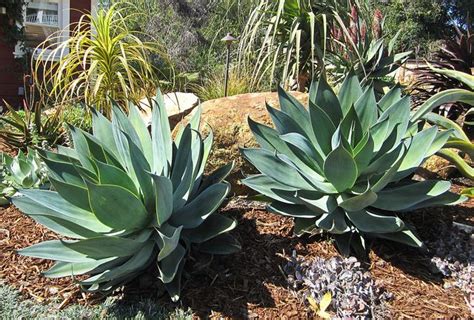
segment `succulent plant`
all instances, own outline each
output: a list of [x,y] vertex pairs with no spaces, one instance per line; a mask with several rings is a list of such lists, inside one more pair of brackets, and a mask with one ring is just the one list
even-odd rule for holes
[[451,182],[434,180],[416,181],[409,178],[424,160],[438,151],[448,139],[450,131],[438,131],[436,125],[424,130],[420,119],[426,112],[440,104],[443,97],[437,97],[415,114],[410,114],[410,96],[402,96],[400,88],[394,87],[377,102],[372,87],[362,88],[357,77],[352,73],[345,79],[337,97],[323,77],[311,86],[308,110],[280,87],[279,94],[281,110],[266,106],[276,129],[249,120],[249,125],[261,149],[242,149],[242,155],[262,173],[248,177],[242,182],[266,197],[272,203],[267,207],[271,212],[295,218],[295,230],[297,234],[317,228],[332,233],[341,252],[347,255],[352,250],[360,256],[366,253],[365,239],[377,237],[396,241],[415,247],[422,247],[422,243],[411,228],[398,217],[397,213],[438,205],[457,204],[466,198],[449,192]]
[[59,147],[57,153],[46,151],[40,152],[49,170],[50,181],[56,191],[22,190],[23,196],[15,198],[13,202],[19,209],[40,223],[68,239],[48,241],[20,250],[20,254],[33,257],[56,260],[56,264],[43,274],[52,278],[88,274],[88,278],[78,281],[83,290],[107,292],[132,280],[153,264],[157,265],[159,279],[163,282],[173,301],[179,300],[181,276],[183,268],[191,249],[210,254],[226,254],[234,252],[240,248],[238,242],[226,232],[237,226],[234,220],[216,212],[229,193],[230,187],[224,180],[232,168],[233,163],[223,167],[208,176],[203,174],[213,140],[212,132],[204,139],[198,130],[200,123],[200,108],[195,114],[189,124],[181,130],[173,142],[162,95],[158,93],[151,102],[153,106],[151,136],[136,106],[131,105],[128,117],[118,106],[113,108],[111,122],[98,112],[93,112],[93,134],[88,133],[74,127],[70,127],[74,148]]
[[0,199],[0,205],[4,205],[9,203],[9,199],[16,194],[18,189],[43,188],[49,186],[44,164],[39,158],[35,150],[29,149],[27,155],[20,150],[15,158],[5,153],[1,153],[2,161],[1,165],[2,179],[0,183],[1,194]]

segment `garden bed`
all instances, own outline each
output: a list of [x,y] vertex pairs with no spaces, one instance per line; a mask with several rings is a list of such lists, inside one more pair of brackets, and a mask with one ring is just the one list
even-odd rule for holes
[[[318,236],[298,238],[292,236],[292,219],[269,214],[258,205],[237,199],[230,202],[222,211],[238,219],[239,225],[234,233],[242,243],[242,251],[234,255],[214,258],[209,264],[207,257],[197,257],[187,265],[187,272],[194,274],[185,283],[179,306],[185,309],[190,308],[196,317],[263,318],[307,318],[313,314],[300,294],[290,289],[283,268],[294,249],[305,261],[315,257],[329,258],[338,255],[333,245],[326,237]],[[380,241],[375,243],[370,254],[371,262],[367,267],[377,284],[393,295],[388,310],[392,318],[416,317],[420,318],[437,317],[468,318],[471,314],[463,293],[459,288],[446,286],[449,280],[433,272],[430,255],[399,245]],[[39,273],[52,265],[49,261],[19,256],[14,250],[48,239],[57,237],[11,206],[0,211],[0,253],[0,280],[18,289],[25,298],[31,298],[43,303],[59,299],[61,307],[71,304],[98,304],[104,297],[80,293],[72,279],[53,280],[42,277]],[[430,243],[436,241],[442,226],[450,226],[455,221],[473,225],[472,211],[473,201],[461,206],[422,210],[406,215],[415,223],[422,238]],[[173,309],[178,305],[172,304],[162,289],[154,285],[154,275],[151,271],[115,294],[123,301],[154,298],[157,303]]]

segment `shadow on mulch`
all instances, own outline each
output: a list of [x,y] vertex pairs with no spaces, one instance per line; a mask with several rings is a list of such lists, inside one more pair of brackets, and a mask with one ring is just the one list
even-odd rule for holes
[[[288,317],[305,318],[309,316],[308,310],[301,299],[288,289],[288,285],[284,274],[281,268],[287,261],[284,257],[290,255],[292,250],[296,249],[298,253],[307,256],[332,256],[337,254],[332,244],[326,241],[314,241],[322,239],[313,239],[311,245],[304,245],[296,238],[292,236],[292,223],[290,219],[280,217],[261,210],[252,209],[247,211],[236,209],[225,210],[225,214],[233,217],[239,220],[238,229],[234,231],[234,235],[238,238],[242,246],[242,250],[238,253],[228,256],[215,256],[211,262],[208,256],[198,256],[187,264],[188,279],[184,279],[184,284],[180,304],[184,308],[191,308],[196,316],[203,318],[214,317],[239,318],[275,318]],[[131,284],[125,293],[123,302],[128,304],[130,300],[136,300],[140,288],[132,288],[138,284]],[[159,301],[163,303],[175,307],[169,303],[169,297],[165,294]]]

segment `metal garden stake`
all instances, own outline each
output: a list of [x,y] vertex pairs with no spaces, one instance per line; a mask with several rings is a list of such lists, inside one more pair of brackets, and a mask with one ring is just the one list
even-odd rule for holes
[[228,33],[221,41],[225,42],[227,47],[226,67],[225,80],[225,97],[229,96],[228,95],[228,86],[229,76],[230,60],[231,46],[233,42],[237,40],[236,38],[231,35],[231,33]]

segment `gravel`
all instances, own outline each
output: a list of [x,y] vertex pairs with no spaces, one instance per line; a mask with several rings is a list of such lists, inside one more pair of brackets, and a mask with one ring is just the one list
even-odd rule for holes
[[319,303],[326,292],[331,292],[332,298],[330,309],[335,313],[336,317],[341,319],[356,318],[390,318],[388,306],[385,304],[394,297],[392,295],[376,284],[368,270],[362,267],[361,263],[354,257],[345,258],[339,257],[334,257],[328,260],[317,257],[310,261],[304,261],[296,257],[296,252],[293,252],[291,259],[284,268],[284,270],[288,276],[288,282],[293,289],[299,291],[305,299],[310,296]]
[[452,226],[442,225],[438,237],[435,241],[427,242],[427,245],[432,255],[431,261],[432,265],[432,271],[441,273],[446,279],[444,286],[445,288],[456,287],[463,291],[467,298],[466,301],[474,314],[474,299],[467,299],[473,294],[472,289],[472,267],[474,260],[474,236],[471,228],[460,226]]

